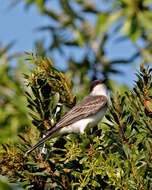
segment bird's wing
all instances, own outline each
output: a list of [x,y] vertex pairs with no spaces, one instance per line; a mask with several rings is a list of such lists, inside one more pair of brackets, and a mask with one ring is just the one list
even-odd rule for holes
[[73,123],[89,116],[94,114],[104,107],[107,102],[107,98],[104,96],[94,96],[88,95],[90,96],[85,97],[80,103],[75,106],[59,120],[57,124],[51,129],[50,130],[51,134],[53,132],[59,131],[58,130]]

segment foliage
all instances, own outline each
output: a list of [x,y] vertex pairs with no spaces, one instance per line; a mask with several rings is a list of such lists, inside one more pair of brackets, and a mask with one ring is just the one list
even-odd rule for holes
[[[46,39],[48,43],[47,47],[43,40],[35,42],[35,47],[39,55],[45,56],[49,54],[54,59],[56,64],[68,72],[68,77],[72,79],[75,93],[77,93],[79,88],[84,89],[78,97],[80,99],[86,91],[84,87],[87,86],[90,79],[100,78],[102,74],[111,78],[111,74],[117,74],[121,73],[121,69],[117,66],[122,64],[125,68],[127,65],[136,63],[136,58],[142,59],[142,62],[151,63],[151,45],[152,41],[151,14],[151,0],[136,1],[124,0],[105,1],[83,0],[69,0],[71,1],[63,0],[52,1],[44,0],[22,0],[28,8],[31,5],[36,6],[43,16],[48,18],[50,22],[48,25],[39,26],[39,32],[48,31],[51,39]],[[7,58],[7,51],[14,43],[9,43],[6,47],[2,48],[0,46],[0,56],[5,55],[0,59],[1,65],[1,69],[0,73],[2,77],[2,81],[0,81],[0,102],[2,103],[0,107],[0,126],[1,142],[7,141],[8,137],[13,140],[16,140],[16,133],[24,128],[29,124],[23,91],[24,85],[21,74],[27,72],[22,60],[18,62],[15,67],[13,66],[12,55]],[[109,52],[114,50],[118,43],[130,42],[135,48],[135,50],[128,58],[122,56],[120,51],[119,56],[111,56]],[[22,1],[14,0],[15,4]],[[111,44],[111,40],[114,42],[112,46],[107,44]],[[6,130],[3,131],[4,127]]]
[[[45,31],[49,32],[50,40],[49,45],[45,48],[45,52],[50,54],[51,57],[57,62],[55,57],[60,57],[62,60],[62,66],[68,63],[68,70],[73,78],[78,77],[80,84],[85,82],[85,80],[89,72],[89,77],[94,78],[104,75],[106,77],[112,74],[118,74],[122,72],[118,66],[122,65],[125,67],[130,64],[135,64],[138,57],[144,61],[142,62],[152,63],[151,53],[152,51],[151,47],[152,41],[152,29],[151,24],[152,14],[151,7],[152,5],[151,0],[110,0],[106,1],[104,0],[100,1],[90,0],[60,0],[56,1],[42,0],[24,0],[28,8],[31,4],[36,6],[43,16],[50,20],[49,24],[45,25],[39,27],[40,32]],[[122,56],[122,52],[117,53],[115,49],[121,43],[129,43],[133,50],[133,51],[129,56],[128,49],[123,51],[127,53]],[[113,51],[116,52],[117,56],[112,55],[115,53],[108,53]]]
[[[135,64],[137,58],[141,58],[141,62],[150,64],[152,62],[151,53],[152,35],[151,19],[152,15],[151,6],[151,0],[119,0],[97,1],[97,3],[93,0],[60,0],[56,1],[42,0],[23,0],[27,6],[36,5],[41,14],[49,19],[50,24],[39,27],[39,31],[48,31],[50,34],[50,42],[47,48],[43,41],[38,41],[35,45],[37,51],[43,58],[28,54],[28,60],[35,65],[30,75],[24,62],[19,60],[17,65],[14,66],[12,60],[13,56],[8,56],[7,52],[13,43],[8,44],[6,47],[0,47],[0,64],[1,68],[0,73],[1,78],[0,83],[0,139],[1,143],[5,143],[0,148],[0,173],[8,177],[10,183],[20,183],[24,189],[122,189],[152,189],[152,167],[151,163],[152,159],[152,125],[151,121],[152,113],[151,69],[146,69],[141,65],[140,71],[137,75],[138,79],[135,83],[133,91],[123,87],[123,89],[113,81],[108,80],[110,87],[114,93],[110,99],[109,109],[103,123],[92,130],[86,131],[85,135],[70,135],[52,139],[46,143],[45,148],[35,150],[29,157],[25,157],[24,153],[42,137],[46,133],[48,128],[53,126],[65,112],[67,108],[74,106],[76,102],[76,98],[72,96],[72,92],[77,95],[77,100],[80,100],[87,92],[90,79],[100,78],[103,74],[105,77],[121,73],[120,68],[115,66]],[[130,42],[135,47],[135,51],[127,58],[119,54],[119,56],[109,57],[109,51],[113,51],[119,42]],[[62,69],[67,63],[66,73],[57,70],[50,59],[43,57],[49,54],[55,61],[57,56],[60,56],[62,63]],[[0,188],[15,188],[4,181],[0,181]],[[27,87],[25,87],[21,73],[26,73]],[[17,141],[17,134],[19,134],[19,139],[17,144],[10,142],[13,140]],[[113,46],[108,45],[110,41],[114,41]],[[30,110],[29,117],[27,113],[27,106]],[[52,3],[57,1],[57,7]],[[26,100],[23,94],[26,90]],[[116,93],[115,89],[121,89]],[[73,83],[69,82],[72,78]],[[47,149],[47,155],[44,154]],[[113,88],[115,84],[117,88]],[[30,116],[32,121],[29,120]]]
[[7,179],[5,177],[1,177],[0,175],[0,189],[3,190],[19,190],[20,189],[21,190],[21,187],[20,187],[16,184],[17,185],[13,184],[12,185],[8,183]]
[[118,92],[111,96],[111,99],[104,123],[102,122],[94,128],[86,131],[85,135],[80,135],[72,134],[63,136],[49,140],[43,148],[38,148],[27,157],[24,156],[25,152],[41,138],[47,131],[48,127],[52,127],[65,112],[65,106],[70,107],[75,104],[75,98],[71,95],[70,88],[70,82],[64,74],[55,68],[51,60],[47,58],[37,57],[29,53],[27,59],[32,63],[36,64],[30,75],[24,75],[27,79],[28,90],[26,94],[28,105],[32,119],[33,127],[28,129],[24,133],[19,135],[20,139],[20,143],[16,146],[12,144],[1,147],[0,152],[0,156],[1,174],[8,176],[10,182],[18,182],[26,189],[105,189],[144,190],[152,189],[152,143],[151,139],[152,135],[152,82],[151,69],[146,69],[141,65],[140,71],[137,75],[138,79],[135,83],[133,91],[128,90],[123,94]]
[[17,66],[11,66],[10,62],[14,57],[15,59],[15,55],[11,55],[9,56],[8,57],[7,52],[11,46],[11,44],[10,44],[5,47],[0,47],[0,68],[1,66],[0,73],[1,78],[0,83],[0,136],[1,134],[0,142],[7,142],[8,144],[8,138],[14,141],[16,140],[17,133],[25,128],[25,127],[30,125],[29,119],[27,114],[28,114],[26,107],[25,99],[24,94],[24,83],[22,78],[22,72],[26,72],[27,70],[26,65],[24,65],[22,61],[19,61],[19,65]]

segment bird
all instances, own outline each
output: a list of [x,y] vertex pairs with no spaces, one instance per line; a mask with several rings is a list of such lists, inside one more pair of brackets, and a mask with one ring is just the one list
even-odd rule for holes
[[106,79],[102,80],[103,79],[97,79],[92,82],[89,95],[85,97],[68,112],[62,117],[59,120],[54,126],[49,129],[45,137],[44,137],[35,145],[30,149],[27,151],[25,155],[27,155],[51,138],[64,134],[77,133],[83,134],[87,126],[92,127],[96,126],[101,119],[102,119],[105,114],[107,110],[108,105],[108,101],[107,88],[105,84]]

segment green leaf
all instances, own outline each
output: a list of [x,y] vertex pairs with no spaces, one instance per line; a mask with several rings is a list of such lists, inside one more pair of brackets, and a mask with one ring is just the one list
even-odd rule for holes
[[56,109],[57,105],[57,104],[59,101],[60,96],[58,92],[56,93],[55,94],[52,99],[51,103],[52,105],[51,104],[51,108],[53,111],[55,107]]
[[93,180],[91,182],[93,187],[100,187],[100,185],[97,181]]
[[85,44],[85,40],[84,36],[80,30],[74,30],[74,35],[77,41],[80,46],[84,46]]
[[98,14],[98,18],[96,26],[96,36],[97,36],[106,32],[109,30],[110,26],[120,18],[122,13],[120,12],[122,11],[118,11],[110,14],[108,13],[100,13]]
[[132,152],[130,148],[127,144],[125,144],[123,145],[123,149],[125,153],[125,154],[127,157],[129,159],[132,153]]
[[36,172],[34,173],[30,173],[30,175],[39,176],[49,176],[51,174],[44,172]]

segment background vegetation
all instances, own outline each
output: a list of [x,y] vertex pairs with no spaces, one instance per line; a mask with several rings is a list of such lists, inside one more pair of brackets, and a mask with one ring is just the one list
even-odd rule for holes
[[[47,16],[50,20],[50,25],[46,26],[39,26],[40,33],[47,29],[50,33],[50,43],[48,47],[44,47],[43,41],[37,42],[35,46],[37,55],[30,53],[26,56],[26,60],[16,55],[8,55],[7,51],[11,46],[11,42],[8,46],[0,48],[0,61],[1,67],[0,72],[1,76],[0,85],[0,132],[1,136],[0,140],[3,144],[0,148],[0,168],[1,174],[8,178],[9,182],[19,184],[26,189],[142,189],[152,189],[152,183],[151,179],[152,167],[151,163],[152,157],[152,124],[151,120],[152,114],[152,92],[151,69],[141,65],[140,71],[137,75],[137,80],[132,91],[127,86],[115,84],[117,83],[109,79],[108,85],[111,90],[111,95],[109,108],[105,119],[92,131],[86,131],[86,135],[71,135],[52,140],[46,143],[48,155],[39,155],[40,149],[33,152],[31,156],[25,158],[24,154],[31,144],[35,144],[46,131],[48,127],[54,125],[49,121],[57,121],[65,112],[65,107],[71,107],[84,96],[87,94],[90,80],[100,77],[109,77],[113,74],[118,75],[121,71],[118,65],[122,65],[127,68],[127,65],[134,64],[139,57],[140,63],[151,64],[152,36],[152,29],[151,25],[152,13],[151,9],[152,5],[150,0],[135,0],[137,1],[125,0],[103,1],[106,10],[100,9],[99,1],[96,5],[93,1],[70,0],[58,0],[58,10],[54,10],[49,1],[45,0],[27,0],[25,3],[27,7],[32,4],[36,5],[43,16]],[[111,59],[107,56],[106,47],[107,42],[120,32],[124,35],[115,42],[131,40],[132,44],[136,47],[136,52],[128,58],[115,59]],[[47,56],[54,57],[57,51],[67,65],[65,70],[61,72]],[[1,178],[0,189],[14,189],[18,187],[7,184],[4,178]],[[14,56],[19,64],[14,67],[11,64]],[[55,113],[58,103],[62,105],[60,111],[57,115]],[[66,55],[69,49],[73,49],[73,55]],[[73,97],[74,93],[78,98]]]

